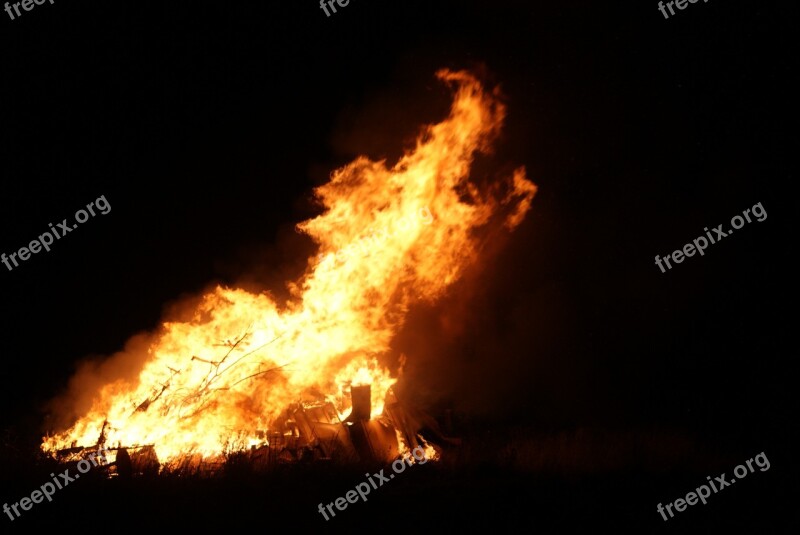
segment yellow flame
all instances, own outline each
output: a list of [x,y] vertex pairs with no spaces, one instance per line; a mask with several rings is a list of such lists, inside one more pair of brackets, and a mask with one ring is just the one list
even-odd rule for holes
[[475,154],[489,149],[502,125],[506,107],[469,72],[438,71],[437,77],[455,88],[449,117],[424,129],[415,146],[391,167],[363,156],[333,173],[331,181],[315,191],[324,213],[297,226],[319,244],[319,254],[309,260],[309,269],[299,281],[288,283],[292,298],[282,306],[269,296],[221,286],[203,297],[191,320],[165,323],[147,351],[146,361],[136,381],[107,383],[97,393],[90,410],[69,429],[43,441],[44,450],[95,445],[102,431],[107,444],[129,446],[153,444],[162,463],[189,455],[211,457],[220,455],[229,438],[245,432],[245,444],[261,444],[254,430],[266,430],[290,404],[343,397],[343,385],[371,384],[374,416],[382,412],[385,395],[396,380],[380,363],[412,304],[437,300],[477,257],[480,244],[476,231],[506,204],[505,226],[513,229],[524,218],[536,189],[520,168],[513,173],[499,197],[499,186],[485,191],[467,180]]

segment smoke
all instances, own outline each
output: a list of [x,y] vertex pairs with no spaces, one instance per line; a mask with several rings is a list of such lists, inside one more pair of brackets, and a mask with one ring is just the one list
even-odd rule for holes
[[595,327],[576,322],[576,311],[581,309],[580,298],[563,281],[558,251],[562,245],[555,240],[556,233],[550,228],[554,216],[539,198],[528,217],[511,235],[502,230],[499,221],[486,230],[479,263],[471,268],[439,303],[413,309],[392,348],[407,357],[402,378],[396,388],[399,397],[427,409],[436,416],[447,408],[466,418],[496,422],[507,421],[554,425],[591,420],[611,410],[605,396],[599,399],[591,365],[592,348],[585,345],[586,333]]
[[[64,391],[46,403],[44,409],[46,414],[43,431],[62,431],[73,425],[78,418],[88,413],[103,391],[137,383],[141,372],[150,357],[149,349],[161,335],[160,329],[155,329],[151,332],[140,332],[130,337],[125,343],[123,349],[110,355],[94,355],[81,359],[76,363],[75,372],[70,378]],[[188,321],[197,310],[203,295],[215,286],[211,284],[196,294],[184,294],[173,301],[165,304],[161,316],[163,321]]]
[[47,403],[46,409],[50,415],[46,426],[52,429],[61,430],[72,425],[77,418],[90,410],[95,399],[106,385],[135,382],[144,364],[149,357],[148,350],[154,338],[152,334],[140,333],[130,338],[125,345],[124,349],[108,357],[86,359],[78,363],[76,372],[70,379],[65,392]]

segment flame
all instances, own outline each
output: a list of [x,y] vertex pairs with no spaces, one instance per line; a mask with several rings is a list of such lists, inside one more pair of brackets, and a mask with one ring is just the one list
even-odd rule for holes
[[153,445],[161,462],[173,461],[183,456],[219,457],[232,436],[245,436],[244,444],[264,443],[255,430],[266,430],[292,403],[336,399],[339,410],[349,385],[371,384],[374,416],[382,413],[385,396],[397,379],[380,363],[413,303],[436,301],[477,258],[481,244],[476,232],[507,204],[504,223],[511,230],[523,220],[536,189],[520,167],[502,187],[481,188],[467,181],[475,154],[489,151],[506,115],[497,91],[490,92],[469,72],[441,70],[436,76],[453,88],[454,98],[448,118],[424,128],[415,145],[394,166],[362,156],[333,173],[329,182],[314,191],[324,210],[321,215],[296,226],[320,245],[301,280],[288,283],[292,298],[282,305],[266,294],[254,294],[241,289],[219,287],[203,296],[191,320],[165,323],[154,337],[136,382],[115,381],[99,389],[90,410],[66,431],[44,439],[42,449],[50,451],[76,445],[88,447],[96,444]]
[[402,432],[395,430],[396,438],[398,446],[398,458],[407,458],[411,465],[417,463],[423,459],[418,459],[420,452],[416,450],[416,457],[414,454],[416,449],[418,448],[422,450],[422,454],[425,461],[435,461],[439,459],[440,455],[433,445],[427,442],[422,435],[416,435],[420,445],[413,450],[409,448]]

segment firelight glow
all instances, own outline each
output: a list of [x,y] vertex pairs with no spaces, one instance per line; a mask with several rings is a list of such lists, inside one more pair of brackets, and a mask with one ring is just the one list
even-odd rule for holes
[[[476,154],[489,151],[503,124],[506,111],[497,91],[488,91],[470,72],[441,70],[436,76],[454,89],[450,115],[440,123],[424,127],[415,145],[391,167],[363,156],[334,172],[329,182],[314,191],[323,209],[322,215],[297,225],[320,246],[300,280],[287,282],[292,298],[283,304],[266,294],[254,294],[242,289],[219,287],[203,296],[190,321],[164,323],[150,345],[137,380],[107,383],[97,391],[90,409],[67,430],[44,439],[42,449],[50,452],[75,445],[89,447],[101,440],[110,445],[153,445],[162,463],[191,454],[213,459],[222,453],[225,439],[238,435],[246,445],[256,443],[255,430],[266,430],[291,404],[341,398],[342,388],[362,384],[372,385],[372,415],[380,415],[386,395],[398,378],[378,362],[389,353],[390,345],[414,303],[436,302],[478,257],[480,239],[475,231],[497,217],[511,230],[524,219],[536,190],[520,167],[502,182],[483,189],[467,180]],[[366,255],[355,255],[346,262],[337,262],[334,253],[362,239],[374,228],[393,228],[396,221],[424,209],[433,214],[434,222],[371,238],[381,245]]]

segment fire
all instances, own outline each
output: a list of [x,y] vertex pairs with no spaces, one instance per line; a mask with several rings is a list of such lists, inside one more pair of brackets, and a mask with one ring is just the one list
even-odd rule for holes
[[219,457],[231,437],[244,437],[243,444],[264,443],[259,438],[290,405],[332,400],[343,419],[347,414],[345,394],[351,386],[372,385],[372,416],[381,415],[386,395],[398,378],[379,362],[389,354],[390,345],[412,304],[436,301],[477,257],[481,243],[475,232],[498,213],[511,230],[523,220],[536,189],[520,167],[502,187],[481,188],[467,181],[475,154],[489,151],[503,123],[506,107],[470,73],[441,70],[436,77],[453,87],[454,98],[448,118],[424,128],[415,145],[393,166],[363,156],[333,173],[329,182],[314,191],[324,210],[321,215],[296,226],[319,244],[319,254],[309,259],[308,269],[300,280],[288,283],[292,298],[285,303],[240,289],[219,287],[203,296],[191,320],[165,323],[154,337],[136,382],[115,381],[98,389],[91,409],[66,431],[44,439],[43,450],[52,451],[76,445],[88,447],[101,443],[128,446],[153,445],[162,463],[188,456]]
[[[420,444],[420,447],[423,452],[424,459],[434,461],[439,459],[439,454],[434,447],[430,444],[420,435],[415,438],[417,438]],[[407,445],[402,433],[396,431],[396,437],[398,445],[398,454],[402,457],[410,457],[410,462],[414,464],[416,458],[412,456],[412,451]]]

